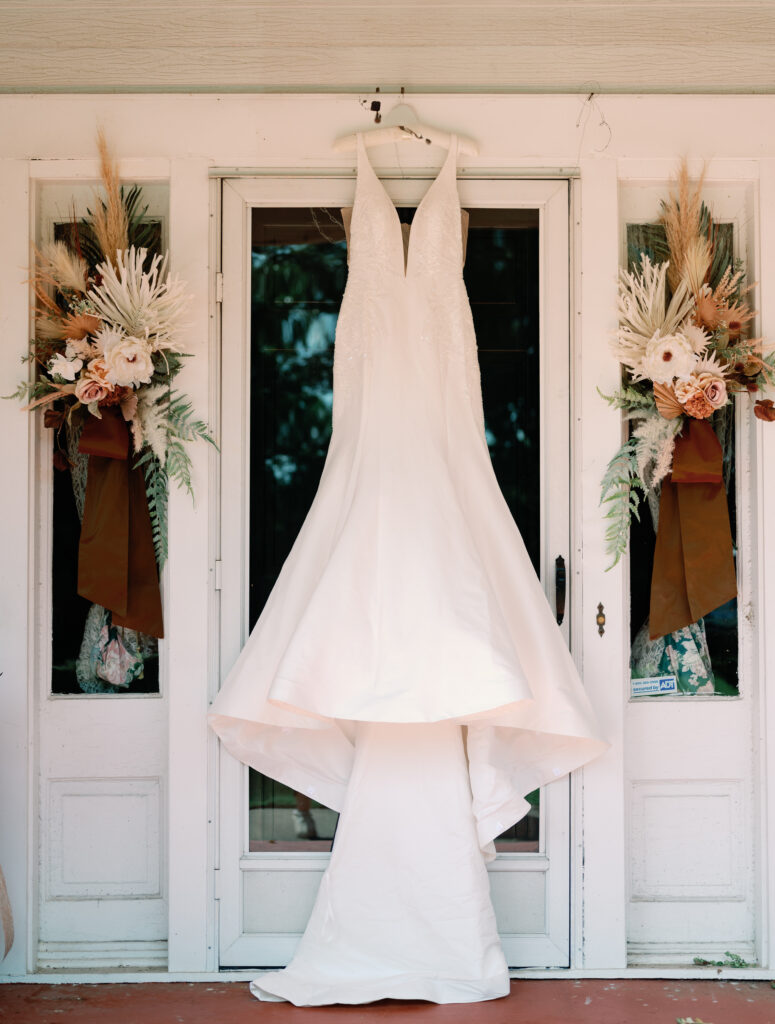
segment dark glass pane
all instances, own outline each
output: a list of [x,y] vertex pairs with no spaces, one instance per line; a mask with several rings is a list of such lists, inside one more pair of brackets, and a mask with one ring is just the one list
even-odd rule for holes
[[[336,319],[346,281],[346,244],[338,210],[254,209],[253,213],[251,353],[250,626],[254,625],[300,528],[317,489],[330,436],[332,364]],[[538,217],[535,211],[476,211],[470,214],[465,273],[477,333],[488,444],[498,480],[537,568],[541,539],[539,491],[540,466]],[[250,771],[250,850],[330,849],[336,815],[274,781]],[[530,795],[531,813],[498,841],[499,850],[537,850],[539,793]],[[410,221],[414,210],[400,209],[401,220]]]

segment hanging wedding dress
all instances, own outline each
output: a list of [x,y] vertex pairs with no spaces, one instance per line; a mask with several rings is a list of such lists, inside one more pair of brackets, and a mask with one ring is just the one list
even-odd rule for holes
[[494,855],[493,839],[528,812],[525,794],[597,757],[606,747],[575,668],[494,474],[485,439],[475,335],[462,273],[461,212],[456,184],[457,143],[454,135],[445,163],[414,213],[406,256],[398,213],[369,162],[360,134],[348,278],[335,334],[333,433],[316,497],[261,616],[212,707],[210,723],[235,758],[342,813],[332,854],[300,949],[288,969],[263,975],[250,986],[259,998],[288,1000],[299,1005],[366,1002],[387,997],[454,1003],[494,998],[508,993],[508,974],[498,939],[484,861]]

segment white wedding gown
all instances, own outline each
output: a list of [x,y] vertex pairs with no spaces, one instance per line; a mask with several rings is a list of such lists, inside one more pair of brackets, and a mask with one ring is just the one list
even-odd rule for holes
[[494,855],[493,839],[527,813],[525,794],[592,759],[606,749],[576,670],[496,479],[485,440],[475,334],[462,274],[461,212],[456,184],[456,138],[442,168],[415,212],[406,257],[398,214],[372,167],[359,134],[357,180],[351,221],[349,273],[336,330],[332,437],[316,497],[260,618],[213,705],[209,721],[231,754],[258,770],[342,813],[332,855],[298,953],[286,970],[262,974],[250,987],[256,996],[307,1005],[367,1002],[387,997],[457,1003],[507,995],[509,978],[498,939],[484,861]]

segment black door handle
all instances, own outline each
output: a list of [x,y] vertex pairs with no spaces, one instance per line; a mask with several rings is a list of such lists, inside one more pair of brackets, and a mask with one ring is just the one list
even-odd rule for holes
[[557,556],[555,563],[555,598],[556,620],[558,624],[562,624],[565,612],[566,594],[566,572],[565,561],[562,556]]

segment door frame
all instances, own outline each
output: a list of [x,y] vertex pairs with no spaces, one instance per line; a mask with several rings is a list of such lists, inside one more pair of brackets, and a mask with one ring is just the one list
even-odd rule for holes
[[[352,175],[250,176],[222,179],[221,260],[217,290],[221,306],[221,389],[230,399],[221,403],[220,557],[219,562],[221,680],[235,660],[248,635],[247,578],[249,443],[248,433],[249,383],[251,209],[255,206],[346,206],[352,201]],[[541,400],[541,575],[547,595],[552,597],[554,556],[564,554],[573,580],[571,552],[570,347],[570,184],[567,176],[535,181],[521,176],[463,176],[458,183],[463,207],[539,209]],[[299,936],[285,933],[245,934],[242,919],[245,878],[254,871],[310,871],[322,873],[330,855],[321,853],[247,854],[247,816],[239,811],[246,806],[248,769],[221,750],[218,777],[218,864],[216,872],[221,967],[237,967],[261,961],[261,965],[274,966],[291,958]],[[548,872],[545,896],[545,933],[501,935],[508,962],[525,967],[570,967],[571,958],[571,825],[569,780],[563,778],[542,789],[541,830],[543,849],[537,855],[501,854],[488,868],[501,885],[519,886],[513,872]],[[410,178],[386,178],[386,188],[397,205],[414,205],[435,174],[422,173]],[[567,643],[571,641],[570,611],[561,627]],[[553,403],[566,407],[565,416],[547,415]],[[553,373],[545,372],[549,356]],[[566,607],[575,608],[572,596]]]

